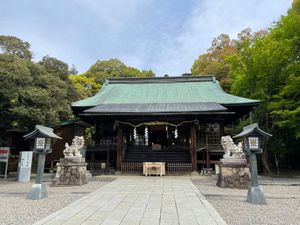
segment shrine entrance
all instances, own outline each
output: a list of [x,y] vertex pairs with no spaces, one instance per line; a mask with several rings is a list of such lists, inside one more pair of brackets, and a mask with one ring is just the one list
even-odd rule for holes
[[118,130],[119,135],[116,139],[124,141],[118,141],[119,145],[117,143],[117,166],[122,172],[127,173],[139,171],[142,172],[143,163],[148,162],[160,162],[165,163],[167,172],[173,171],[178,173],[177,168],[182,172],[191,173],[192,169],[197,167],[196,150],[196,135],[191,134],[195,131],[195,126],[199,125],[198,120],[187,120],[178,123],[174,123],[163,121],[153,121],[149,122],[133,123],[118,121],[115,124]]
[[167,125],[144,125],[136,128],[129,126],[124,127],[123,130],[125,138],[125,141],[127,149],[140,147],[141,148],[147,148],[154,151],[166,151],[175,147],[184,147],[189,148],[189,133],[187,125],[178,127]]

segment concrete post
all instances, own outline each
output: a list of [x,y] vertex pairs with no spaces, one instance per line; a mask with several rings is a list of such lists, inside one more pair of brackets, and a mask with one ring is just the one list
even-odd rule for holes
[[46,152],[40,152],[42,153],[38,153],[38,165],[37,172],[36,183],[34,184],[33,185],[27,196],[28,199],[36,200],[46,198],[48,195],[46,184],[43,183],[44,169],[45,162]]

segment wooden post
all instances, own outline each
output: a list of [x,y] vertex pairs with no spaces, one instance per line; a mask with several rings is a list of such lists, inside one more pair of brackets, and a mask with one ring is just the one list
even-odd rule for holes
[[107,142],[106,147],[106,155],[107,153],[106,157],[107,155],[106,162],[107,167],[108,166],[110,159],[110,146]]
[[92,149],[91,154],[91,162],[94,163],[95,163],[95,149]]
[[193,171],[197,171],[197,161],[196,144],[196,131],[195,124],[192,124],[190,128],[191,145],[191,149],[192,163],[192,169]]
[[225,136],[224,129],[224,119],[219,121],[220,129],[220,134],[221,138],[223,136]]
[[210,157],[209,153],[208,140],[208,135],[206,135],[206,169],[209,169],[210,167]]
[[122,156],[123,152],[123,138],[122,129],[123,128],[119,127],[117,129],[117,150],[116,165],[116,169],[117,171],[121,171]]

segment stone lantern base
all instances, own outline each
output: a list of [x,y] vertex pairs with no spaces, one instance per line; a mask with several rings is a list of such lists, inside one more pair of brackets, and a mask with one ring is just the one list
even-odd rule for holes
[[52,182],[52,185],[56,186],[57,185],[83,185],[87,183],[88,183],[87,176],[87,163],[85,162],[85,158],[73,157],[71,158],[64,158],[60,159],[60,163],[57,163],[57,170],[55,178]]
[[27,196],[28,199],[37,200],[41,199],[46,198],[48,197],[48,193],[46,184],[42,183],[44,184],[33,184],[32,187]]
[[249,187],[250,181],[250,173],[249,168],[247,165],[246,159],[224,159],[219,162],[220,171],[218,177],[217,186],[227,188],[233,188],[246,189]]

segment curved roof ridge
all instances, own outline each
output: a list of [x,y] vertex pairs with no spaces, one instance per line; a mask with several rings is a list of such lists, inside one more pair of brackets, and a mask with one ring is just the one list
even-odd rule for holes
[[108,78],[107,81],[108,84],[123,84],[132,83],[130,84],[137,83],[172,83],[181,82],[179,83],[186,82],[216,82],[216,79],[214,75],[199,75],[197,76],[186,76],[158,77],[132,77],[112,78]]

